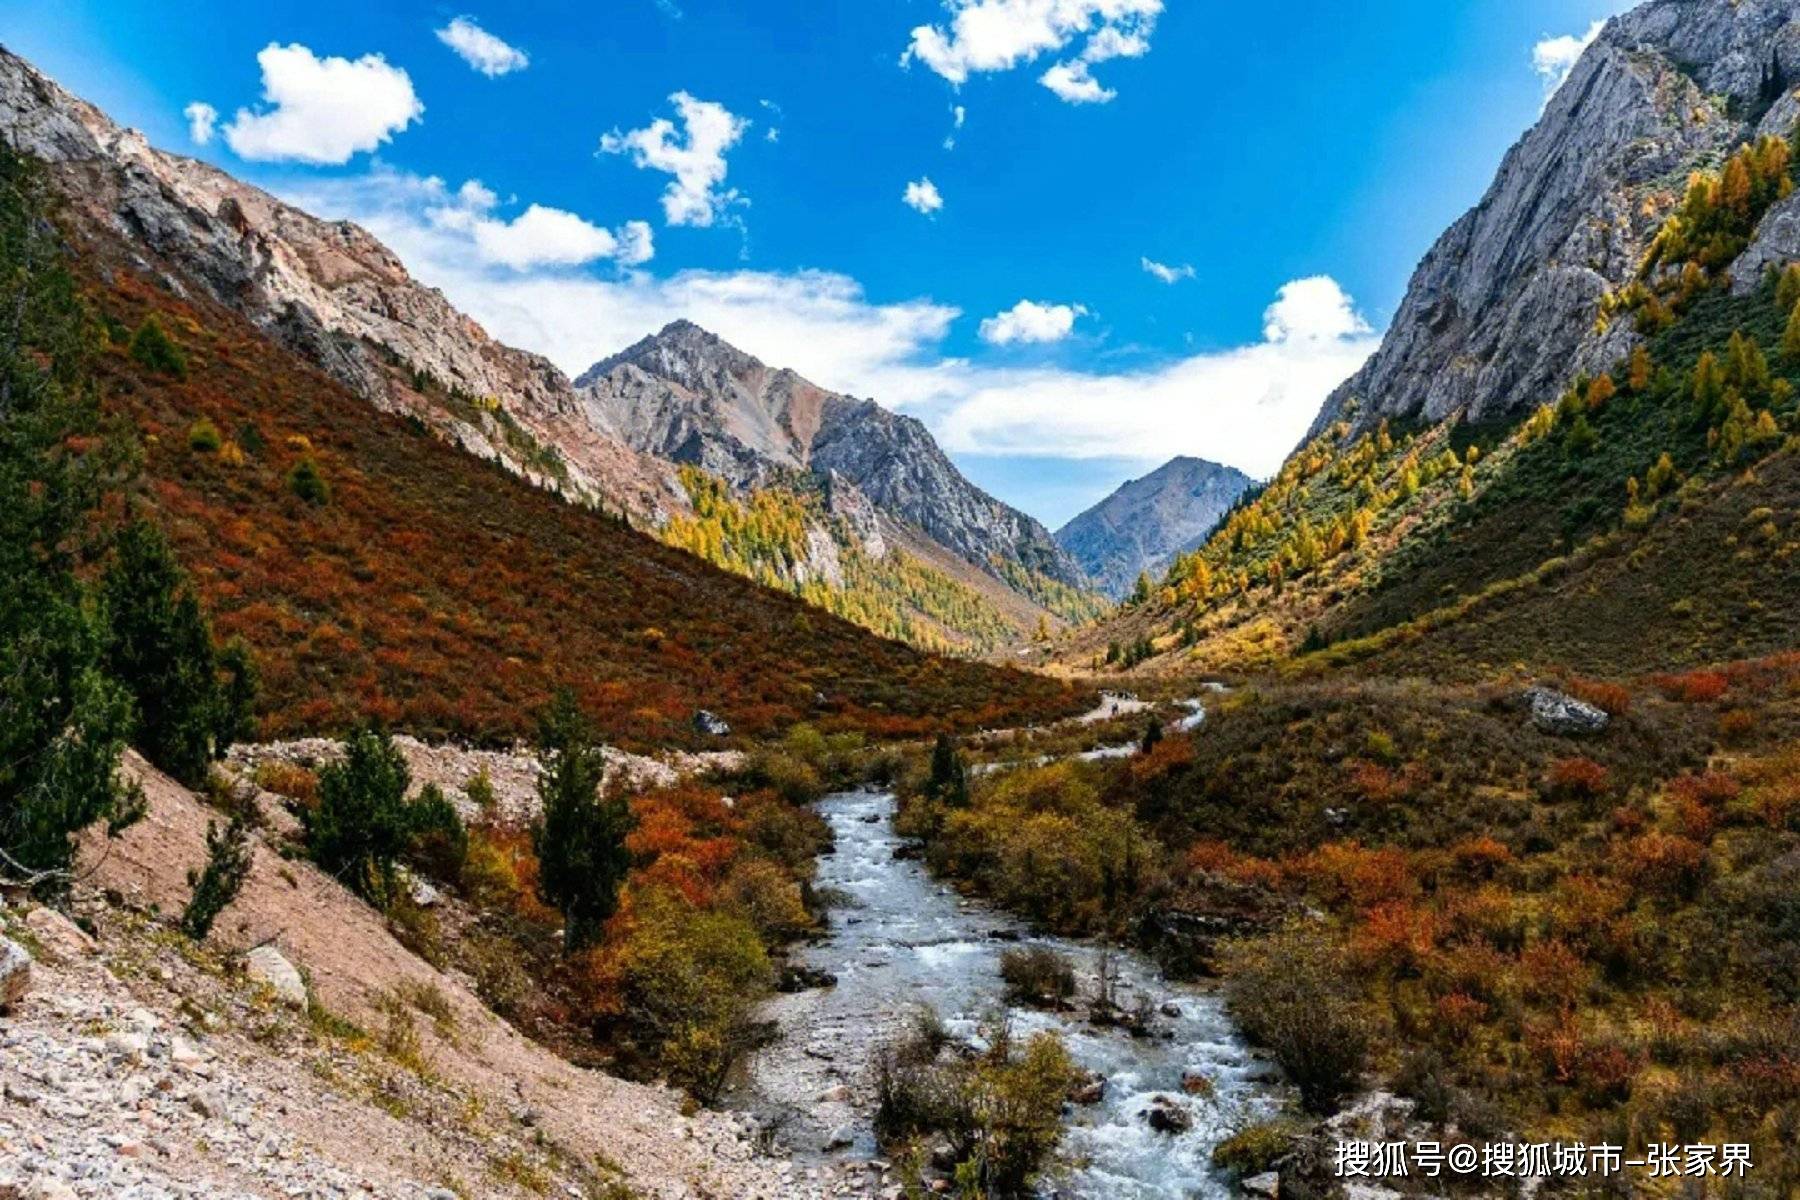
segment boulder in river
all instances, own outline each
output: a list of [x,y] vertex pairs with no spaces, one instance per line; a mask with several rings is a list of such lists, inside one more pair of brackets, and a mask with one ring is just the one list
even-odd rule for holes
[[1141,1114],[1153,1130],[1173,1135],[1185,1134],[1193,1127],[1193,1115],[1185,1106],[1168,1096],[1159,1095],[1153,1098],[1150,1108]]
[[1099,1103],[1104,1097],[1106,1089],[1106,1077],[1098,1072],[1089,1071],[1079,1078],[1069,1092],[1068,1098],[1071,1103],[1078,1105],[1090,1105]]

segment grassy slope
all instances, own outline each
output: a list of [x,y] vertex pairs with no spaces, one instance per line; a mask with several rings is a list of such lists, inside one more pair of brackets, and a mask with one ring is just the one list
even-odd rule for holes
[[[723,572],[584,509],[575,508],[372,408],[220,307],[169,297],[124,267],[119,247],[107,241],[84,246],[81,267],[112,327],[129,329],[155,311],[188,354],[188,377],[180,381],[145,372],[115,346],[100,368],[108,406],[137,428],[145,447],[142,500],[157,510],[201,586],[219,632],[248,639],[263,671],[262,727],[269,736],[341,728],[368,712],[420,733],[492,738],[526,733],[533,710],[558,682],[575,687],[610,737],[639,743],[689,740],[694,709],[713,708],[746,733],[761,734],[799,720],[896,734],[1025,720],[1078,706],[1073,691],[1046,679],[930,657]],[[332,488],[331,504],[314,508],[295,497],[285,481],[295,463],[310,453]],[[224,454],[191,450],[187,431],[201,417],[214,422],[229,443]]]

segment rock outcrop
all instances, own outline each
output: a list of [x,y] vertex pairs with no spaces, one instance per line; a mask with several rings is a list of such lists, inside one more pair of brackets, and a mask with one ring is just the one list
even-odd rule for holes
[[[1594,320],[1601,296],[1635,276],[1648,243],[1695,168],[1714,165],[1725,151],[1762,132],[1789,133],[1797,111],[1788,90],[1800,76],[1800,4],[1792,0],[1652,0],[1608,23],[1545,107],[1541,117],[1510,151],[1482,200],[1445,232],[1420,263],[1380,350],[1327,400],[1314,426],[1315,435],[1343,416],[1364,426],[1384,417],[1493,419],[1549,402],[1578,372],[1604,369],[1629,350],[1636,336],[1625,321],[1600,330]],[[1752,255],[1735,277],[1743,288],[1765,257]]]
[[667,466],[588,424],[570,380],[545,358],[503,345],[451,305],[440,291],[420,285],[386,246],[351,221],[323,221],[202,162],[154,149],[140,132],[124,128],[0,47],[0,135],[46,162],[78,221],[125,238],[140,259],[130,265],[147,269],[178,295],[196,289],[235,310],[380,408],[415,415],[442,436],[529,479],[655,522],[686,504]]
[[637,450],[670,462],[701,467],[745,491],[805,474],[824,482],[833,513],[851,513],[866,547],[879,556],[885,541],[867,508],[911,526],[990,574],[999,575],[994,561],[1005,560],[1065,584],[1081,585],[1083,573],[1040,523],[992,497],[963,477],[919,420],[887,411],[876,403],[824,390],[789,370],[770,367],[691,322],[679,320],[582,373],[576,380],[590,422]]
[[1199,458],[1178,456],[1144,477],[1126,482],[1110,495],[1063,526],[1054,534],[1059,544],[1072,555],[1100,591],[1116,599],[1128,593],[1141,572],[1160,578],[1176,555],[1197,546],[1254,481],[1240,471]]

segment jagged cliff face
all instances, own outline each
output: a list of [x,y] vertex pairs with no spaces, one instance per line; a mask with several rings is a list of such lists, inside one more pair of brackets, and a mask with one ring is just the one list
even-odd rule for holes
[[1494,419],[1518,414],[1552,398],[1579,372],[1603,369],[1629,350],[1635,334],[1622,322],[1601,333],[1594,323],[1600,298],[1636,274],[1650,238],[1681,194],[1688,173],[1762,132],[1789,133],[1800,108],[1787,89],[1800,79],[1800,0],[1653,0],[1609,23],[1547,105],[1538,123],[1509,151],[1482,201],[1447,230],[1420,263],[1380,350],[1328,399],[1314,427],[1315,434],[1349,411],[1361,425],[1386,417]]
[[[686,503],[668,467],[588,423],[570,381],[546,359],[498,343],[436,290],[418,284],[386,247],[354,223],[321,221],[199,161],[155,150],[137,131],[122,128],[9,52],[0,48],[0,133],[48,164],[76,219],[123,236],[143,256],[140,263],[179,295],[194,288],[227,305],[381,408],[415,414],[449,439],[534,481],[657,521]],[[450,403],[452,392],[476,403]]]
[[1056,540],[1073,556],[1103,593],[1117,599],[1128,593],[1142,572],[1161,579],[1175,555],[1197,546],[1254,480],[1236,469],[1185,455],[1174,459],[1144,477],[1121,485],[1115,492],[1056,531]]
[[883,515],[907,523],[991,574],[998,557],[1065,584],[1081,585],[1083,574],[1040,523],[993,498],[964,478],[918,420],[892,413],[872,402],[825,391],[788,370],[769,367],[690,322],[680,321],[585,371],[576,381],[592,424],[640,451],[674,462],[699,466],[743,489],[758,488],[794,471],[834,480],[830,495],[853,512],[859,495]]

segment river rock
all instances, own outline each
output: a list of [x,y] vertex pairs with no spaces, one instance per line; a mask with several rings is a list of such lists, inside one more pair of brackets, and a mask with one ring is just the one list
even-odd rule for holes
[[1611,718],[1605,711],[1559,691],[1544,687],[1534,687],[1526,692],[1524,697],[1529,709],[1531,723],[1541,731],[1558,736],[1584,736],[1600,733],[1607,728]]
[[1188,1132],[1193,1126],[1193,1114],[1184,1106],[1170,1097],[1159,1095],[1152,1100],[1151,1107],[1142,1114],[1152,1129],[1158,1132],[1176,1135]]
[[1214,1095],[1215,1087],[1211,1079],[1201,1072],[1190,1070],[1183,1073],[1181,1082],[1182,1090],[1187,1094],[1206,1098],[1210,1098]]
[[16,942],[0,937],[0,1011],[9,1011],[20,1003],[29,990],[32,976],[32,959],[29,953]]
[[1270,1171],[1242,1179],[1240,1186],[1247,1195],[1261,1198],[1261,1200],[1278,1200],[1280,1179],[1278,1172]]
[[246,959],[246,970],[250,977],[269,986],[283,1003],[295,1008],[305,1009],[308,1001],[306,986],[297,968],[273,946],[263,945],[250,951]]

